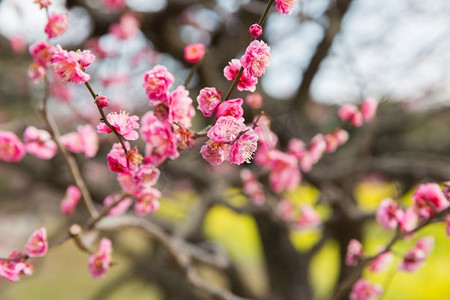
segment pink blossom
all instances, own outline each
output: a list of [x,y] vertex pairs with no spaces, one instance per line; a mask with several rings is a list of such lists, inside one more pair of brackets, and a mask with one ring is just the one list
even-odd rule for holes
[[90,79],[90,75],[85,73],[81,68],[79,63],[80,55],[73,51],[68,52],[68,51],[62,49],[59,44],[54,50],[51,57],[51,64],[55,71],[61,79],[62,81],[69,82],[80,83],[84,83]]
[[222,117],[223,116],[231,116],[237,119],[242,117],[244,113],[242,106],[243,102],[243,99],[239,98],[235,98],[237,99],[231,99],[227,101],[220,103],[217,109],[216,114],[218,118]]
[[205,47],[203,44],[199,43],[194,43],[196,44],[191,44],[187,45],[184,49],[184,57],[187,62],[192,63],[196,63],[202,59],[204,57],[205,53]]
[[111,12],[118,12],[124,9],[126,4],[125,1],[126,0],[101,0],[101,3],[105,9]]
[[262,35],[262,27],[258,24],[254,24],[249,27],[249,31],[248,31],[251,36],[256,39],[257,38]]
[[308,151],[311,161],[312,159],[313,164],[317,163],[321,158],[326,150],[326,141],[325,137],[321,134],[316,134],[311,140],[311,145]]
[[347,249],[346,257],[345,261],[346,265],[352,266],[357,265],[359,259],[363,254],[363,247],[361,243],[357,240],[356,239],[352,239],[349,243]]
[[108,97],[104,96],[96,96],[95,100],[95,104],[101,108],[103,108],[108,107],[109,103],[109,101],[110,101]]
[[405,210],[404,211],[399,209],[396,212],[396,218],[403,232],[408,232],[412,230],[416,227],[418,221],[418,217],[413,208],[409,208]]
[[157,182],[159,178],[160,174],[160,170],[158,169],[154,166],[150,164],[144,164],[139,167],[139,168],[134,174],[132,180],[136,190],[141,191],[146,190],[155,185]]
[[364,122],[368,122],[372,120],[376,113],[378,104],[376,100],[371,98],[368,98],[362,103],[360,109]]
[[235,118],[231,116],[223,116],[218,118],[214,126],[208,131],[207,136],[214,141],[223,143],[230,142],[234,141],[238,136],[241,131],[245,130],[246,126],[245,126],[243,118]]
[[79,60],[80,64],[83,68],[87,68],[89,65],[95,61],[95,55],[92,54],[90,50],[85,50],[80,53],[79,54]]
[[83,152],[87,158],[93,157],[97,154],[99,143],[97,134],[91,125],[87,124],[82,126],[78,126],[77,132],[68,133],[60,137],[60,140],[64,146],[68,148],[71,152],[75,153],[79,153]]
[[96,253],[90,256],[88,263],[89,271],[92,277],[97,279],[105,276],[106,272],[109,268],[111,263],[112,245],[111,241],[107,238],[102,238],[99,245],[98,249]]
[[81,197],[81,193],[80,189],[76,186],[72,185],[69,185],[66,191],[65,197],[63,199],[61,203],[60,208],[61,212],[65,214],[66,215],[71,215],[73,212]]
[[152,106],[156,106],[158,104],[162,102],[166,102],[168,97],[168,90],[174,81],[174,77],[165,67],[160,65],[156,65],[152,70],[148,71],[144,74],[144,82],[143,86]]
[[39,229],[32,233],[32,234],[29,238],[25,246],[25,250],[28,256],[31,257],[40,257],[45,256],[48,250],[49,244],[48,246],[46,229],[45,228],[41,228]]
[[263,102],[262,97],[259,93],[253,93],[247,95],[245,100],[248,106],[249,106],[253,109],[258,109],[262,107],[263,106]]
[[339,118],[344,122],[347,122],[356,127],[358,127],[362,126],[363,122],[363,117],[361,113],[355,105],[351,104],[345,104],[339,109],[338,114]]
[[40,9],[48,7],[51,3],[51,1],[49,0],[34,0],[34,4],[35,3],[40,5]]
[[46,72],[46,68],[36,62],[32,62],[34,63],[31,63],[27,71],[27,74],[30,79],[35,83],[37,83],[45,78]]
[[[254,92],[256,89],[256,85],[258,82],[258,78],[254,76],[249,75],[249,72],[245,69],[244,69],[238,81],[237,88],[240,91],[247,91]],[[224,75],[226,79],[230,81],[234,81],[238,74],[242,66],[240,60],[236,59],[232,59],[229,63],[224,69]]]
[[117,178],[118,181],[123,191],[128,194],[132,196],[136,196],[139,192],[134,184],[133,179],[133,175],[131,171],[124,171],[126,172],[118,173]]
[[102,204],[106,207],[115,203],[119,201],[116,205],[109,210],[108,215],[111,216],[115,216],[124,214],[126,212],[133,202],[131,198],[127,197],[122,199],[122,196],[119,194],[108,195],[104,200]]
[[17,162],[21,160],[26,153],[25,147],[15,134],[15,133],[8,131],[0,131],[0,160],[8,162]]
[[449,203],[446,199],[439,185],[435,183],[429,183],[425,184],[420,184],[413,195],[414,206],[418,212],[419,218],[425,219],[430,217],[437,211],[443,210],[449,206]]
[[212,140],[208,140],[205,145],[202,146],[200,152],[203,158],[207,161],[212,165],[215,166],[220,165],[223,161],[229,157],[230,148],[229,144],[222,143],[220,142],[216,142]]
[[321,220],[320,216],[314,208],[314,207],[309,204],[304,203],[300,205],[300,214],[296,221],[295,222],[295,226],[300,229],[318,226],[321,222]]
[[290,154],[286,153],[276,150],[272,150],[270,154],[271,168],[269,176],[269,180],[271,188],[278,194],[284,190],[293,191],[298,185],[300,183],[301,177],[296,157]]
[[33,57],[34,61],[38,63],[43,66],[47,66],[50,64],[53,50],[54,48],[51,44],[45,41],[39,41],[35,43],[31,45],[30,44],[29,51],[30,55]]
[[370,271],[373,272],[381,272],[384,270],[393,262],[394,258],[392,253],[388,251],[381,254],[376,257],[370,264]]
[[197,98],[198,106],[197,108],[202,112],[205,117],[211,117],[214,113],[218,105],[220,104],[221,100],[221,93],[220,89],[218,92],[215,88],[208,87],[204,87],[200,92],[198,97]]
[[249,196],[253,204],[260,205],[264,203],[265,201],[265,197],[264,193],[263,186],[257,179],[253,172],[246,168],[243,168],[240,173],[241,180],[243,181],[243,189],[245,193]]
[[255,131],[251,128],[247,128],[247,131],[238,138],[232,145],[230,149],[228,159],[230,163],[239,165],[245,162],[249,163],[252,157],[257,148],[257,142],[259,138]]
[[245,54],[241,57],[240,61],[243,67],[247,70],[249,75],[255,77],[259,77],[264,74],[266,69],[269,65],[270,59],[270,48],[267,44],[262,41],[254,40],[250,44],[247,48]]
[[61,35],[67,30],[68,26],[68,17],[66,13],[56,14],[58,13],[51,13],[48,18],[48,22],[45,28],[45,32],[48,36],[49,38],[53,38],[57,37]]
[[14,260],[0,260],[0,277],[4,277],[11,281],[20,281],[20,275],[32,275],[33,271],[34,271],[34,267],[25,260],[25,254],[19,251],[14,251],[7,257]]
[[142,216],[146,215],[150,213],[153,213],[157,211],[160,205],[159,200],[158,200],[161,196],[161,192],[154,188],[148,188],[142,192],[138,197],[135,204],[135,211],[137,215]]
[[142,118],[140,133],[142,138],[146,143],[146,153],[152,158],[152,164],[157,165],[162,162],[167,158],[174,159],[178,157],[179,153],[177,147],[176,135],[173,132],[171,124],[166,120],[162,121],[155,116],[154,112],[148,111]]
[[[107,115],[107,120],[117,132],[127,140],[136,140],[139,136],[135,129],[139,129],[139,125],[137,122],[139,119],[139,117],[134,115],[130,116],[126,111],[122,111],[118,113],[112,112]],[[106,132],[109,133],[113,131],[104,123],[102,121],[97,127],[97,132],[100,133]]]
[[15,53],[22,53],[25,51],[26,47],[26,43],[24,39],[20,35],[16,35],[9,38],[9,43],[12,49]]
[[279,202],[278,203],[277,208],[277,212],[280,217],[285,221],[290,222],[294,219],[295,209],[295,207],[291,201],[284,199]]
[[117,38],[121,40],[126,40],[136,36],[137,35],[139,31],[140,23],[138,19],[132,14],[130,13],[125,13],[121,18],[119,23],[113,24],[109,27],[109,32]]
[[40,130],[33,126],[28,126],[24,132],[25,148],[28,153],[40,159],[48,160],[54,157],[57,151],[57,147],[56,143],[52,139],[50,133],[45,130]]
[[[128,160],[123,148],[120,143],[115,143],[110,151],[107,156],[107,161],[109,169],[113,172],[120,173],[121,173],[125,172],[129,170],[129,167]],[[128,151],[129,149],[129,144],[127,141],[125,144],[127,148]]]
[[325,139],[326,147],[326,152],[331,153],[336,151],[338,147],[339,147],[347,141],[349,137],[348,133],[344,130],[342,129],[338,129],[337,131],[330,133],[326,134],[324,138]]
[[186,90],[184,86],[180,85],[171,93],[170,93],[168,102],[169,110],[169,122],[175,122],[185,128],[190,128],[192,124],[191,121],[195,114],[195,110],[192,104],[192,100],[189,96],[189,91]]
[[397,216],[397,212],[399,208],[397,202],[390,198],[387,198],[382,201],[379,206],[376,213],[376,218],[379,224],[386,228],[390,229],[394,229],[397,227],[398,223]]
[[73,90],[71,86],[66,84],[57,76],[50,82],[50,94],[54,97],[65,103],[69,102],[73,96]]
[[350,300],[373,300],[379,297],[382,293],[382,289],[380,285],[376,284],[372,284],[366,280],[364,279],[359,279],[353,286],[352,290],[350,294]]
[[399,266],[399,270],[410,272],[415,272],[424,264],[426,259],[431,252],[434,246],[434,238],[430,236],[418,240],[416,244],[409,251],[402,261]]
[[90,38],[86,43],[86,47],[90,49],[99,59],[104,59],[102,58],[110,57],[114,56],[114,53],[109,52],[101,46],[100,41],[101,40],[97,37],[92,37],[94,38]]

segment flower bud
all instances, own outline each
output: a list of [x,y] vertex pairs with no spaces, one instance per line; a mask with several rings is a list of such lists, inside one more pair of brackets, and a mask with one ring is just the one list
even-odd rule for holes
[[108,107],[109,103],[109,98],[105,96],[96,96],[95,100],[95,104],[101,108],[103,108]]
[[248,31],[251,36],[256,39],[257,38],[262,35],[262,27],[258,24],[254,24],[249,27],[249,31]]

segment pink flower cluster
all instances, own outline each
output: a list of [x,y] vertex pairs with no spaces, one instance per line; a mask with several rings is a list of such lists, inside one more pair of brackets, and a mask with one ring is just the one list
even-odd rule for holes
[[192,63],[196,63],[203,59],[203,58],[205,54],[205,47],[203,44],[199,43],[194,43],[196,44],[190,44],[185,47],[184,52],[184,57],[187,62]]
[[25,147],[16,135],[15,133],[8,131],[0,131],[0,160],[7,162],[17,162],[21,160],[25,156],[26,152]]
[[424,264],[426,259],[434,248],[434,238],[431,236],[430,236],[419,239],[417,242],[409,251],[403,259],[399,266],[399,270],[410,272],[414,272],[418,270],[418,268]]
[[57,151],[57,147],[56,143],[52,139],[50,133],[44,130],[38,129],[33,126],[28,126],[25,131],[24,134],[25,148],[28,153],[40,159],[47,160],[53,158]]
[[50,65],[51,61],[51,58],[54,48],[52,45],[45,41],[39,41],[29,46],[29,52],[32,57],[34,61],[30,66],[28,70],[28,74],[30,78],[35,82],[39,81],[43,79],[46,73],[46,67]]
[[81,52],[67,51],[63,49],[58,44],[57,47],[53,49],[50,61],[51,65],[62,81],[67,82],[84,83],[90,79],[90,75],[84,72],[84,69],[90,65],[95,59],[95,56],[88,50]]
[[240,173],[240,176],[243,183],[243,188],[244,192],[248,195],[252,203],[256,205],[262,205],[265,201],[265,196],[263,188],[263,186],[257,179],[254,173],[250,170],[246,168],[243,168]]
[[345,262],[348,265],[352,266],[356,265],[363,254],[363,247],[361,243],[357,240],[356,239],[352,239],[349,243],[347,249],[346,257]]
[[352,104],[346,104],[341,107],[338,112],[338,115],[341,120],[350,124],[356,127],[361,127],[364,122],[368,122],[372,120],[376,113],[378,104],[375,99],[369,98],[363,102],[359,108]]
[[73,153],[84,153],[85,157],[89,158],[93,157],[97,154],[99,143],[97,134],[91,125],[87,124],[82,126],[78,126],[77,132],[72,132],[62,135],[60,138],[61,143],[66,147]]
[[0,260],[0,276],[5,278],[11,281],[16,281],[20,280],[20,275],[32,275],[34,269],[33,265],[32,265],[27,262],[27,258],[32,257],[40,257],[45,256],[47,252],[49,247],[47,240],[46,228],[41,228],[31,234],[25,246],[25,253],[18,251],[14,251],[7,257],[12,260]]
[[307,228],[316,227],[321,224],[321,217],[314,208],[314,207],[307,203],[303,203],[299,205],[294,205],[291,201],[284,199],[279,202],[277,208],[278,215],[285,221],[294,224],[295,228],[299,229],[303,229]]
[[112,245],[111,241],[107,238],[103,238],[100,242],[98,249],[96,253],[90,256],[88,263],[89,271],[92,277],[98,279],[105,277],[106,272],[109,268],[111,263]]
[[[118,113],[114,112],[108,114],[106,118],[111,125],[121,136],[127,140],[134,140],[138,139],[139,135],[135,129],[139,129],[139,122],[138,124],[139,117],[134,115],[130,116],[127,112],[123,111]],[[100,122],[97,127],[97,132],[100,133],[106,132],[107,133],[111,133],[112,131],[104,122]]]
[[379,297],[380,297],[383,291],[380,285],[371,283],[365,279],[359,279],[353,286],[352,290],[350,294],[350,300],[374,300]]

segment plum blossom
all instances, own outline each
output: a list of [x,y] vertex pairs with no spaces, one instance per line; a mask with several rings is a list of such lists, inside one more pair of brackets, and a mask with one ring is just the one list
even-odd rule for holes
[[148,188],[142,192],[138,197],[135,204],[135,211],[137,215],[142,216],[146,215],[150,213],[153,213],[157,211],[160,205],[159,200],[158,200],[161,196],[161,192],[154,188]]
[[258,93],[247,94],[245,101],[249,107],[250,106],[253,109],[258,109],[262,107],[263,105],[263,101],[262,96]]
[[297,161],[296,157],[288,153],[284,153],[278,150],[272,150],[270,153],[270,167],[269,182],[271,187],[274,192],[279,193],[285,190],[291,191],[297,187],[301,179],[301,175],[299,170]]
[[129,13],[125,13],[121,18],[118,24],[112,24],[109,29],[109,32],[117,38],[121,40],[126,40],[136,36],[137,35],[139,31],[140,23],[139,21],[133,14]]
[[49,0],[34,0],[34,4],[35,3],[40,5],[40,9],[42,9],[48,7],[51,3],[51,1]]
[[16,53],[23,53],[26,49],[26,43],[22,36],[20,35],[16,35],[12,36],[8,39],[11,49]]
[[302,203],[299,208],[300,212],[299,216],[295,222],[295,226],[300,229],[319,226],[318,225],[320,224],[321,220],[320,216],[314,208],[314,207],[309,204],[305,203]]
[[264,74],[266,69],[269,65],[270,59],[270,48],[267,44],[262,41],[254,40],[250,44],[247,48],[245,54],[241,57],[240,61],[243,67],[247,70],[249,75],[255,77],[259,77]]
[[345,104],[339,109],[338,114],[339,118],[344,122],[347,122],[352,125],[356,127],[361,127],[363,123],[363,117],[361,113],[357,107],[355,105],[351,104]]
[[56,143],[52,139],[50,133],[45,130],[38,129],[33,126],[28,126],[24,132],[25,148],[28,153],[40,159],[48,160],[54,157],[57,151],[57,147]]
[[341,146],[348,141],[349,137],[349,136],[348,132],[342,129],[339,129],[335,131],[330,133],[329,133],[324,136],[324,138],[326,145],[325,151],[329,153],[336,152],[337,148]]
[[187,128],[191,127],[191,121],[195,114],[195,110],[192,104],[192,100],[189,96],[189,92],[184,86],[180,85],[171,93],[170,93],[168,101],[169,110],[168,114],[169,118],[169,122],[175,122],[183,127]]
[[41,81],[45,78],[46,72],[46,68],[36,62],[32,62],[34,63],[31,63],[27,71],[27,74],[30,79],[35,83],[37,83]]
[[382,290],[381,286],[377,284],[373,284],[364,279],[359,279],[353,286],[352,290],[350,294],[350,300],[373,300],[377,298],[382,295]]
[[402,261],[399,266],[399,270],[402,270],[407,272],[411,272],[411,273],[416,271],[424,264],[426,259],[433,249],[434,245],[434,239],[431,235],[418,240],[416,244],[409,251]]
[[214,113],[218,105],[220,104],[221,100],[221,90],[217,91],[214,87],[206,87],[199,91],[200,92],[197,98],[198,106],[197,108],[202,112],[205,117],[211,117]]
[[125,5],[126,5],[125,0],[100,0],[101,3],[105,9],[111,12],[118,12],[124,9]]
[[203,44],[199,43],[193,43],[195,44],[190,44],[185,47],[184,50],[184,57],[187,62],[192,63],[196,63],[202,59],[204,57],[205,53],[205,47]]
[[40,257],[44,256],[47,252],[49,247],[47,239],[47,235],[46,230],[45,228],[41,228],[32,233],[32,234],[25,245],[25,250],[28,256],[31,257]]
[[116,205],[109,210],[108,215],[111,216],[116,216],[124,214],[126,212],[133,202],[131,198],[127,197],[126,197],[122,199],[122,196],[119,194],[114,194],[106,197],[103,201],[103,205],[106,207],[115,203],[119,201]]
[[207,161],[212,165],[215,166],[219,165],[225,160],[228,158],[231,146],[228,144],[223,143],[214,141],[215,140],[208,140],[201,148],[200,152],[203,158]]
[[150,188],[156,184],[160,175],[160,170],[158,169],[154,166],[150,164],[142,164],[144,165],[140,165],[139,169],[135,171],[133,175],[132,180],[134,186],[137,191],[144,191]]
[[247,128],[247,131],[238,138],[232,145],[229,151],[228,159],[230,163],[239,165],[245,162],[249,163],[253,155],[257,148],[257,142],[259,138],[255,131],[251,128]]
[[61,212],[65,214],[66,215],[71,215],[73,212],[81,197],[81,193],[80,189],[76,186],[72,185],[69,185],[66,191],[65,197],[63,199],[61,203],[60,208]]
[[98,138],[97,134],[91,125],[87,124],[82,126],[78,126],[77,132],[71,132],[64,135],[60,137],[60,140],[64,146],[68,148],[71,152],[76,153],[84,153],[85,157],[89,158],[94,157],[97,153],[99,145]]
[[[136,140],[139,136],[135,129],[139,129],[139,125],[137,122],[139,119],[139,117],[134,115],[130,116],[126,111],[122,111],[118,113],[114,112],[109,113],[106,117],[108,121],[117,132],[124,138],[128,140]],[[97,132],[100,133],[106,132],[109,133],[113,131],[104,123],[102,121],[97,127]]]
[[[255,76],[251,76],[248,71],[244,69],[238,81],[237,88],[240,91],[247,91],[254,92],[256,89],[256,85],[258,82],[258,78]],[[232,59],[229,63],[224,69],[224,75],[226,79],[230,81],[234,81],[238,74],[242,66],[240,60],[236,59]]]
[[67,82],[84,83],[90,79],[90,75],[84,72],[79,62],[81,57],[80,58],[80,54],[73,51],[67,51],[62,49],[60,45],[56,45],[58,46],[53,50],[51,58],[51,65],[62,81]]
[[[125,172],[129,170],[129,167],[128,160],[123,148],[120,143],[115,143],[112,148],[110,152],[107,154],[107,161],[109,169],[113,172],[120,173],[121,173]],[[125,144],[127,148],[128,151],[129,149],[129,144],[127,141]]]
[[20,281],[20,275],[24,275],[31,276],[34,270],[34,266],[28,263],[25,258],[25,254],[19,251],[14,251],[7,257],[14,260],[0,260],[0,277],[4,277],[11,281]]
[[263,186],[257,179],[255,175],[254,175],[252,171],[246,168],[243,168],[240,173],[240,176],[243,183],[243,189],[246,195],[247,194],[250,198],[251,202],[256,205],[260,205],[264,203],[265,201],[265,197],[264,193]]
[[276,9],[278,13],[289,14],[290,14],[292,7],[296,4],[296,0],[276,0]]
[[400,209],[396,211],[396,218],[403,232],[408,232],[412,230],[416,227],[418,221],[418,217],[416,213],[413,208],[409,208],[405,210],[400,210]]
[[22,143],[18,138],[15,133],[8,131],[0,131],[0,160],[7,162],[17,162],[21,160],[26,153],[25,147]]
[[68,26],[68,17],[66,13],[60,13],[62,14],[55,13],[51,13],[48,18],[48,22],[45,28],[45,32],[49,38],[53,38],[57,37],[61,35],[67,30]]
[[358,261],[358,259],[362,256],[363,252],[363,247],[361,243],[357,240],[356,239],[352,239],[349,243],[347,249],[346,257],[345,262],[347,265],[352,266],[357,265]]
[[111,263],[112,245],[111,241],[107,238],[102,238],[99,245],[98,249],[96,253],[90,256],[88,263],[89,271],[92,277],[97,279],[105,277],[106,272],[109,268]]
[[168,97],[168,91],[170,87],[174,81],[174,76],[168,71],[166,67],[160,65],[156,65],[152,70],[147,71],[144,75],[144,82],[143,86],[152,106],[156,106],[158,104],[162,102],[166,102]]
[[109,103],[109,101],[110,101],[108,97],[104,96],[96,96],[95,100],[95,104],[101,108],[105,108],[108,107]]
[[[370,267],[369,268],[371,272],[381,272],[384,270],[393,262],[394,258],[392,253],[388,251],[383,253],[379,255],[370,263]],[[382,252],[383,250],[379,251]]]
[[394,229],[397,227],[398,223],[397,217],[398,213],[398,208],[399,210],[398,204],[396,201],[390,198],[387,198],[382,201],[379,206],[376,213],[376,218],[379,224],[384,227],[390,229]]
[[214,126],[208,131],[207,136],[214,141],[222,143],[231,142],[235,140],[238,136],[241,131],[245,130],[246,126],[245,126],[243,118],[235,118],[231,116],[223,116],[218,118]]
[[440,211],[449,206],[449,203],[445,197],[439,185],[435,183],[425,183],[427,184],[422,184],[418,187],[413,195],[414,206],[418,213],[419,218],[425,219],[431,217],[436,211]]
[[262,35],[262,27],[258,24],[254,24],[249,27],[249,31],[248,31],[251,36],[256,39],[257,38]]
[[29,51],[30,55],[32,56],[34,61],[43,66],[47,66],[50,64],[51,60],[52,53],[54,48],[51,44],[45,41],[39,41],[35,43],[31,45],[30,44]]
[[243,102],[243,99],[239,98],[235,98],[237,99],[231,99],[227,101],[221,102],[217,108],[216,115],[219,118],[223,116],[231,116],[237,119],[242,117],[244,113],[242,106]]
[[360,109],[364,122],[368,122],[372,120],[376,113],[378,104],[376,100],[372,98],[368,98],[361,104]]
[[294,218],[296,209],[294,205],[291,201],[284,199],[279,202],[278,203],[277,208],[277,212],[280,217],[285,221],[291,222]]

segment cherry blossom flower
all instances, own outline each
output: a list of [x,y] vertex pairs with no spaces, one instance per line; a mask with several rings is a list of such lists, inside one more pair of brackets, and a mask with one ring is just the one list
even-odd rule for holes
[[247,94],[245,101],[252,109],[258,109],[262,107],[263,105],[263,101],[262,96],[258,93]]
[[22,143],[18,138],[15,133],[8,131],[0,131],[0,160],[7,162],[17,162],[21,160],[26,153],[25,147]]
[[40,159],[48,160],[54,157],[57,151],[57,147],[56,143],[52,139],[50,133],[45,130],[38,129],[33,126],[28,126],[24,132],[25,148],[28,153]]
[[349,243],[347,249],[346,257],[345,262],[347,265],[352,266],[357,265],[358,261],[358,259],[362,256],[363,252],[363,247],[361,243],[357,240],[356,239],[352,239]]
[[231,116],[237,119],[242,117],[244,113],[242,106],[243,102],[243,99],[239,98],[235,98],[237,99],[231,99],[227,101],[220,103],[218,107],[216,112],[216,116],[219,118],[223,116]]
[[48,7],[51,3],[51,1],[49,0],[34,0],[34,4],[35,3],[40,5],[40,9],[42,9]]
[[102,238],[99,245],[98,249],[96,253],[90,256],[88,263],[89,271],[92,277],[97,279],[105,277],[106,272],[109,268],[111,263],[112,245],[111,241],[107,238]]
[[218,118],[214,126],[208,131],[207,136],[211,139],[216,142],[224,143],[234,141],[238,136],[241,131],[245,130],[246,126],[245,126],[243,118],[235,118],[231,116],[223,116]]
[[196,44],[191,44],[187,45],[184,49],[184,57],[187,62],[192,63],[196,63],[202,59],[204,57],[205,53],[205,47],[203,44],[199,43],[194,43]]
[[[24,275],[31,276],[35,268],[25,260],[25,254],[19,251],[14,251],[7,257],[14,260],[0,260],[0,277],[4,277],[11,281],[20,281],[20,275]],[[23,259],[17,259],[21,257]]]
[[240,173],[241,180],[243,181],[243,189],[246,195],[247,194],[250,198],[251,202],[256,205],[262,205],[265,201],[265,197],[264,193],[263,186],[257,179],[253,172],[246,168],[243,168]]
[[[249,73],[245,68],[238,81],[237,88],[240,91],[247,91],[254,92],[256,89],[256,85],[258,82],[258,78],[254,76],[249,75]],[[236,59],[232,59],[229,63],[224,69],[224,75],[226,79],[230,81],[234,81],[238,74],[242,66],[240,60]]]
[[[139,119],[139,117],[134,115],[130,116],[126,111],[122,111],[118,113],[114,112],[109,113],[106,117],[108,121],[117,132],[127,140],[136,140],[139,136],[135,129],[139,129],[139,125],[137,122]],[[102,121],[97,127],[97,132],[100,133],[106,132],[109,133],[113,131],[104,123]]]
[[243,67],[247,70],[249,75],[255,77],[259,77],[264,74],[266,69],[269,65],[270,59],[270,48],[267,44],[262,41],[254,40],[250,44],[247,48],[245,54],[241,57],[240,61]]
[[339,118],[344,122],[347,122],[356,127],[361,127],[363,123],[363,117],[361,113],[357,107],[355,105],[351,104],[345,104],[339,109],[338,114]]
[[66,146],[71,152],[76,153],[84,153],[85,157],[89,158],[94,157],[97,153],[99,145],[98,138],[97,134],[91,125],[87,124],[82,126],[78,126],[77,132],[68,133],[60,137],[60,140],[64,146]]
[[137,35],[139,31],[140,23],[138,19],[132,14],[130,13],[125,13],[121,18],[118,24],[112,24],[109,29],[109,32],[117,38],[121,40],[126,40],[131,38],[137,36]]
[[53,50],[51,58],[51,64],[55,71],[61,79],[61,80],[65,82],[84,83],[90,79],[90,75],[84,72],[81,68],[79,62],[80,58],[80,54],[73,51],[67,51],[62,49],[60,45],[56,45],[58,46]]
[[230,163],[239,165],[245,162],[249,163],[253,155],[257,148],[257,142],[259,138],[255,131],[251,128],[247,128],[247,131],[238,138],[232,145],[229,151],[228,159]]
[[[369,268],[371,272],[381,272],[383,271],[393,262],[394,258],[392,253],[388,251],[383,253],[378,256],[370,263],[370,267]],[[382,252],[383,250],[379,251]]]
[[56,14],[58,13],[51,13],[48,18],[48,22],[45,28],[45,32],[49,38],[53,38],[57,37],[61,35],[67,30],[68,26],[68,17],[66,13]]
[[124,9],[126,4],[125,1],[126,0],[101,0],[101,3],[105,9],[111,12],[118,12]]
[[384,227],[390,229],[394,229],[398,226],[397,214],[398,208],[399,210],[398,204],[396,201],[390,198],[387,198],[382,201],[379,206],[376,213],[376,218],[379,224]]
[[350,294],[350,300],[373,300],[379,297],[382,293],[382,289],[380,285],[376,284],[372,284],[366,280],[364,279],[359,279],[353,286],[352,290]]
[[262,27],[258,24],[254,24],[249,27],[249,31],[248,31],[251,36],[256,39],[257,38],[262,35]]
[[133,201],[131,198],[127,197],[121,200],[119,200],[123,197],[119,194],[114,194],[106,197],[103,201],[103,205],[106,207],[118,201],[119,201],[116,205],[109,210],[108,215],[111,216],[116,216],[124,214],[128,209],[131,205]]
[[158,200],[161,196],[161,192],[154,188],[148,188],[142,192],[138,197],[135,204],[134,208],[137,215],[142,216],[146,215],[150,213],[153,213],[157,211],[160,205],[159,200]]
[[272,190],[278,193],[282,192],[284,190],[292,191],[297,187],[301,179],[301,175],[299,170],[297,161],[296,157],[288,153],[284,153],[278,150],[272,150],[270,153],[270,158],[271,164],[270,168],[269,181]]
[[399,270],[402,270],[407,272],[411,272],[411,273],[416,271],[424,264],[426,259],[433,249],[434,245],[434,239],[431,235],[418,240],[416,244],[409,251],[402,261],[399,266]]
[[65,197],[63,199],[61,203],[60,208],[61,212],[65,214],[66,215],[71,215],[73,212],[81,197],[81,193],[80,189],[76,186],[72,185],[69,185],[66,191]]
[[208,140],[201,148],[200,152],[203,158],[211,164],[211,165],[216,166],[221,164],[224,160],[228,158],[230,150],[230,145],[212,140]]
[[27,71],[27,74],[30,79],[35,83],[37,83],[41,81],[45,78],[46,72],[46,68],[36,62],[32,62],[34,63],[31,63]]
[[175,122],[185,128],[190,128],[192,123],[191,124],[192,119],[195,115],[195,110],[192,104],[192,100],[189,96],[189,92],[184,86],[180,85],[171,93],[170,93],[168,102],[169,110],[168,114],[169,118],[169,122]]
[[[109,169],[113,172],[120,173],[121,173],[125,172],[129,170],[129,167],[128,160],[123,148],[120,143],[115,143],[110,151],[107,156],[107,161]],[[127,141],[125,144],[127,148],[128,151],[129,149],[129,144]]]
[[430,217],[437,211],[439,211],[449,206],[449,203],[446,199],[439,185],[435,183],[425,183],[427,184],[422,184],[418,187],[413,195],[414,206],[418,212],[419,218],[425,219]]
[[214,87],[206,87],[199,91],[200,92],[197,98],[198,106],[197,108],[200,110],[205,117],[211,117],[214,113],[218,105],[220,104],[221,100],[221,90],[217,91]]
[[168,97],[168,90],[174,81],[174,76],[168,71],[166,67],[160,65],[156,65],[152,70],[148,71],[144,74],[144,82],[143,86],[152,106],[156,106],[158,104],[162,102],[166,102]]
[[318,226],[321,222],[321,220],[320,216],[314,208],[314,207],[309,204],[305,203],[304,203],[299,206],[300,211],[300,215],[299,216],[295,222],[295,226],[299,229],[314,227]]
[[47,236],[46,229],[44,228],[40,228],[40,229],[33,232],[31,236],[29,238],[25,246],[25,250],[28,256],[31,257],[40,257],[45,256],[48,250],[49,246],[47,240]]
[[368,98],[362,103],[360,109],[364,122],[368,122],[372,120],[376,113],[378,104],[376,100],[371,98]]

